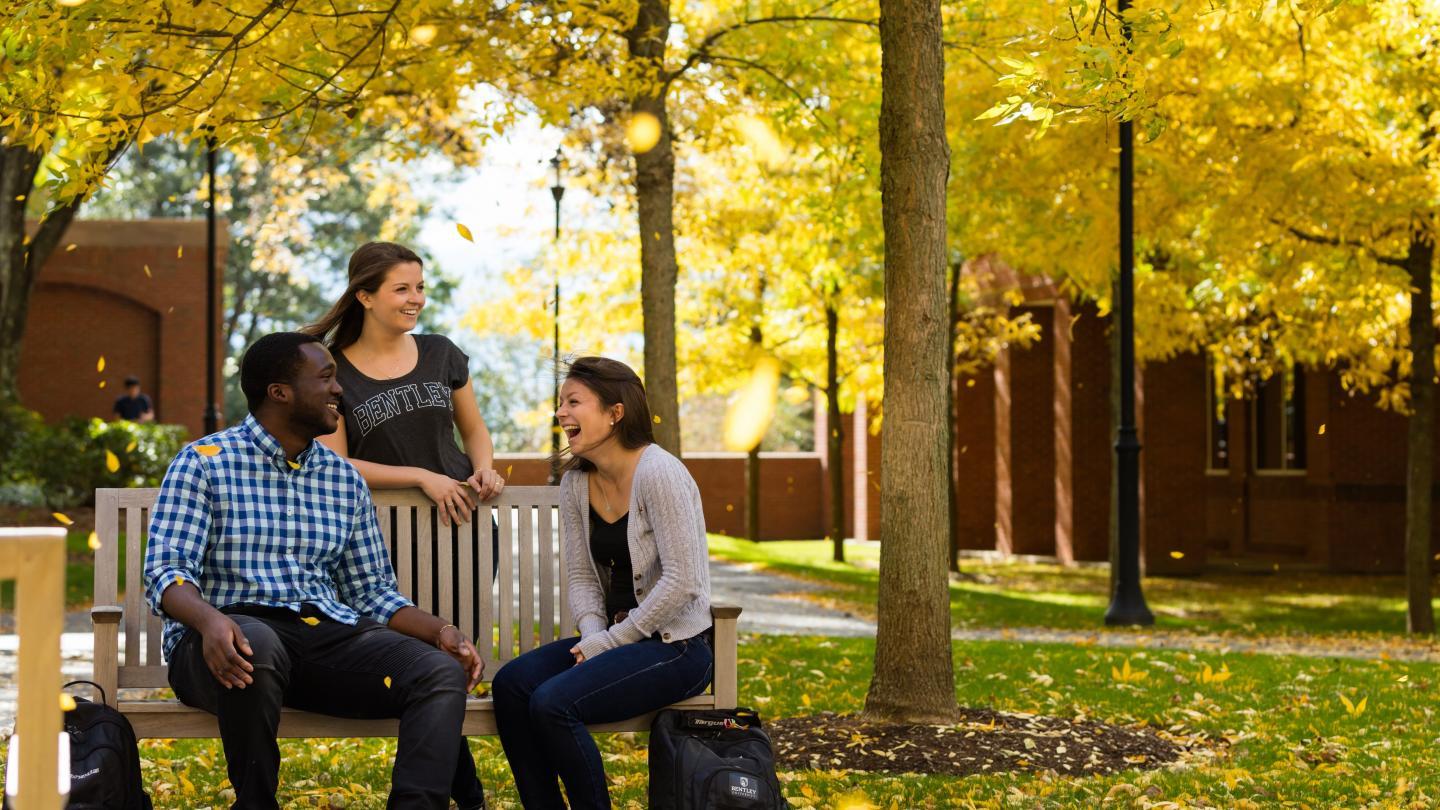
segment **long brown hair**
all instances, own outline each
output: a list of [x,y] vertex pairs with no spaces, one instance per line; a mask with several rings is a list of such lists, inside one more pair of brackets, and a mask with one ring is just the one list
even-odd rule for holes
[[348,271],[349,282],[345,291],[325,315],[316,322],[298,331],[321,338],[332,351],[340,350],[355,343],[361,335],[364,319],[364,309],[356,294],[362,290],[372,294],[376,293],[390,270],[399,264],[416,263],[423,267],[423,261],[415,252],[401,245],[388,242],[370,242],[357,249],[350,257]]
[[[643,384],[637,374],[626,364],[605,357],[588,356],[575,359],[569,363],[565,380],[579,382],[595,393],[605,409],[621,403],[624,408],[621,418],[615,425],[611,435],[626,449],[638,449],[654,443],[653,423]],[[566,469],[576,469],[588,472],[595,470],[594,464],[582,458],[573,457],[566,463]]]

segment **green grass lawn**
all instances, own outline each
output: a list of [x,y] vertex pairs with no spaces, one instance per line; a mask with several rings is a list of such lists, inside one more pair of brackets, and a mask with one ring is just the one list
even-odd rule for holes
[[[1405,629],[1404,583],[1402,577],[1284,572],[1273,574],[1232,574],[1187,578],[1148,577],[1142,585],[1159,629],[1268,635],[1272,634],[1403,633]],[[1098,629],[1109,599],[1109,573],[1103,568],[963,560],[963,576],[950,580],[952,623],[957,627],[1040,627],[1083,630]],[[825,585],[816,597],[861,615],[874,616],[878,587],[879,544],[847,545],[847,563],[833,563],[829,541],[781,541],[758,543],[711,534],[710,551],[717,558],[749,563]]]
[[[844,770],[782,772],[786,795],[799,807],[897,808],[1118,806],[1123,807],[1433,807],[1440,803],[1440,733],[1436,729],[1440,665],[1379,660],[1337,660],[1283,656],[1117,650],[1081,645],[964,642],[955,644],[956,696],[962,704],[1151,727],[1194,743],[1198,751],[1170,769],[1081,778],[1030,772],[961,778],[856,773]],[[862,709],[874,648],[873,640],[800,637],[744,637],[740,648],[741,699],[769,718]],[[283,800],[287,807],[382,808],[394,754],[394,740],[283,740]],[[223,757],[217,740],[154,741],[142,742],[145,776],[160,809],[225,806]],[[605,735],[602,748],[617,807],[643,808],[646,786],[646,734]],[[471,739],[494,808],[519,807],[500,747],[494,738]],[[1127,661],[1145,676],[1126,684],[1112,674]],[[1225,681],[1204,682],[1204,667],[1230,674]]]

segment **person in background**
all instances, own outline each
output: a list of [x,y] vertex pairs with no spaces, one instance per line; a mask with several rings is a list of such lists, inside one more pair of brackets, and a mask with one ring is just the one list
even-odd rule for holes
[[153,405],[150,397],[142,392],[139,378],[134,375],[129,375],[124,379],[125,394],[117,398],[112,409],[114,417],[118,420],[126,420],[143,423],[154,422],[154,414]]
[[654,443],[651,416],[640,379],[628,365],[604,358],[588,357],[573,361],[561,391],[557,415],[574,457],[560,483],[566,585],[579,636],[552,642],[513,659],[498,670],[492,683],[497,729],[525,808],[564,808],[557,780],[563,783],[571,809],[611,807],[602,758],[585,725],[620,721],[653,711],[703,692],[714,675],[707,544],[699,489],[681,461]]

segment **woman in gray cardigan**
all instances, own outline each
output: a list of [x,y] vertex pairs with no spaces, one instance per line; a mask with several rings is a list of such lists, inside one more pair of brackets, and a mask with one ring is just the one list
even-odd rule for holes
[[714,660],[707,634],[711,624],[707,546],[699,490],[681,462],[654,443],[651,417],[641,381],[627,365],[606,358],[586,357],[573,362],[562,387],[557,419],[568,435],[572,461],[560,484],[568,594],[580,635],[535,649],[503,665],[492,682],[497,727],[525,808],[564,808],[557,776],[573,809],[611,807],[601,756],[585,724],[621,721],[701,693],[711,681]]

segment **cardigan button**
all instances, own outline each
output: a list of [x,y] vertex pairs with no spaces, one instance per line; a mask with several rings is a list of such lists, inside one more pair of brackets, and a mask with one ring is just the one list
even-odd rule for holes
[[642,575],[638,574],[634,575],[634,580],[638,582],[642,580]]
[[639,596],[643,594],[643,589],[638,587],[635,591],[635,596]]
[[671,640],[671,636],[669,633],[665,633],[663,634],[662,635],[662,639],[667,642]]

